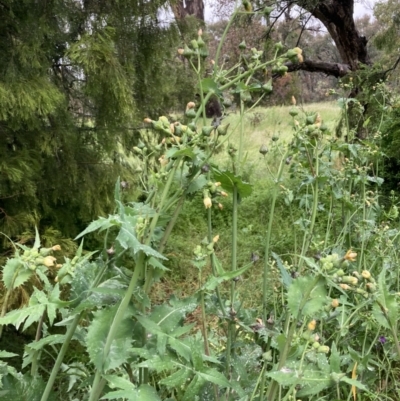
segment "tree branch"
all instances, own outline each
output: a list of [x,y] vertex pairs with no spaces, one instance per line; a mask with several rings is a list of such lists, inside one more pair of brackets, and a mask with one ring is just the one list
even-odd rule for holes
[[288,68],[290,72],[302,70],[312,72],[320,72],[338,78],[342,77],[348,74],[351,70],[350,65],[346,64],[327,62],[322,62],[310,60],[304,60],[304,62],[296,64],[290,63],[285,64]]

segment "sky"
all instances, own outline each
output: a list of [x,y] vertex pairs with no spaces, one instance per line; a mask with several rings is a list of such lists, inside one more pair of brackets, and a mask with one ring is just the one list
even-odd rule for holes
[[[361,17],[366,14],[373,16],[372,15],[373,11],[373,6],[376,2],[378,0],[356,0],[355,2],[355,6],[354,13],[356,17]],[[219,0],[205,0],[205,17],[206,21],[211,22],[216,19],[212,17],[212,13],[211,4],[216,3],[214,2]]]

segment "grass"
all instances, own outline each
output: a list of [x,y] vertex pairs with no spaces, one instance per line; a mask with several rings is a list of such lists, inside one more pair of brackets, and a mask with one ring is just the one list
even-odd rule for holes
[[[289,113],[293,106],[276,106],[272,107],[258,107],[250,111],[245,113],[245,131],[243,147],[246,162],[245,169],[250,169],[259,180],[263,176],[264,169],[258,165],[265,159],[259,152],[260,147],[263,145],[270,149],[273,138],[282,141],[290,141],[293,130],[293,119]],[[305,114],[313,112],[318,112],[321,116],[323,121],[328,128],[329,132],[333,132],[336,125],[339,119],[340,109],[336,102],[326,102],[322,103],[313,103],[297,107],[301,113],[295,118],[301,118]],[[226,141],[226,145],[232,145],[237,148],[239,144],[240,127],[239,125],[240,117],[239,113],[232,113],[224,120],[224,124],[230,123],[231,133]],[[229,161],[229,157],[225,151],[218,155],[218,162],[223,165],[228,167]]]
[[[265,240],[264,236],[267,224],[271,191],[273,183],[267,167],[274,172],[275,168],[271,155],[265,157],[259,153],[260,146],[264,144],[270,149],[273,136],[278,136],[280,141],[290,142],[293,130],[293,119],[289,113],[291,106],[281,106],[268,108],[258,107],[245,115],[245,132],[244,151],[246,155],[246,161],[243,167],[242,176],[253,185],[253,192],[251,196],[242,200],[239,213],[238,230],[238,263],[239,267],[249,263],[252,253],[256,253],[260,258],[251,269],[247,276],[237,283],[238,291],[246,306],[256,308],[260,305],[261,289],[258,294],[253,288],[262,282],[262,258]],[[153,295],[155,300],[164,300],[167,294],[188,294],[198,287],[198,271],[191,264],[194,247],[201,243],[207,232],[206,217],[201,195],[197,195],[191,202],[186,202],[182,212],[166,250],[166,255],[169,259],[168,266],[171,270],[155,287]],[[213,219],[214,233],[220,235],[216,253],[225,268],[230,265],[231,237],[231,201],[229,197],[218,200],[224,205],[223,211],[215,210]],[[279,199],[273,231],[272,249],[278,253],[285,253],[292,241],[290,234],[293,230],[287,215],[287,208],[283,201]],[[340,109],[335,102],[308,104],[299,108],[300,112],[296,118],[302,119],[302,113],[319,112],[329,131],[333,132],[339,118]],[[230,159],[226,151],[228,143],[238,148],[239,138],[239,113],[230,114],[223,123],[230,123],[233,130],[226,141],[225,149],[216,156],[217,165],[230,169]],[[208,265],[204,273],[206,275],[209,268]]]

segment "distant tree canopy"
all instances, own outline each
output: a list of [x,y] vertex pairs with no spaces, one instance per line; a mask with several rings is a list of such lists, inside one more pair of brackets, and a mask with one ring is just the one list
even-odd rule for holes
[[182,106],[191,90],[191,78],[181,63],[176,63],[176,49],[180,42],[179,33],[174,24],[164,26],[159,23],[159,10],[166,5],[165,1],[138,2],[133,0],[124,0],[116,2],[94,0],[76,1],[72,0],[22,1],[5,0],[0,3],[1,16],[0,26],[0,231],[12,237],[36,226],[43,228],[52,226],[62,231],[65,236],[73,236],[91,219],[110,211],[113,188],[118,174],[127,181],[134,182],[135,175],[129,159],[129,150],[135,140],[135,133],[145,115],[156,115],[172,108]]

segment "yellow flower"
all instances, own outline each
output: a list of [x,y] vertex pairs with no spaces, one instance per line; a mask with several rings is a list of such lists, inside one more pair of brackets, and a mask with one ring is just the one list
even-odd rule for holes
[[309,327],[307,328],[311,331],[315,330],[316,326],[316,320],[313,319],[313,320],[309,322],[307,327]]
[[204,205],[206,209],[212,208],[211,207],[212,205],[212,201],[210,197],[205,197],[203,200]]
[[187,106],[186,107],[187,110],[191,109],[195,107],[195,103],[193,102],[188,102]]
[[295,106],[297,102],[296,103],[296,99],[293,95],[291,98],[291,102],[293,106]]
[[223,210],[223,204],[219,203],[218,204],[218,208],[221,210]]
[[60,245],[56,245],[51,248],[53,251],[61,251],[61,246]]
[[48,267],[53,267],[55,265],[56,259],[55,257],[51,256],[47,256],[43,259],[42,264]]
[[333,299],[331,303],[331,304],[333,308],[337,308],[339,306],[339,302],[338,299]]
[[357,253],[355,252],[351,249],[349,249],[345,255],[343,259],[347,261],[354,262],[356,261]]
[[219,238],[219,235],[216,235],[213,239],[213,243],[214,243],[218,242]]
[[361,274],[363,278],[368,279],[371,277],[371,273],[369,271],[365,270],[363,270]]
[[341,283],[341,284],[338,285],[343,289],[346,290],[352,289],[351,288],[349,285]]

